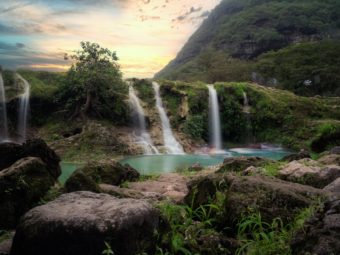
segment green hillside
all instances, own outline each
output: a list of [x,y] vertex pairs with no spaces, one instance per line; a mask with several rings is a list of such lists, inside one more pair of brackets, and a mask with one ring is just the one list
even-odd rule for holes
[[[328,66],[332,65],[337,66],[340,60],[339,41],[340,35],[340,2],[336,0],[317,1],[313,0],[223,0],[210,15],[178,54],[176,58],[157,74],[157,78],[192,81],[199,80],[208,82],[225,81],[248,81],[252,80],[267,85],[273,85],[273,78],[277,80],[274,84],[279,87],[286,88],[301,94],[314,95],[318,94],[325,95],[333,94],[337,89],[338,85],[334,81],[334,77],[339,75],[339,71],[331,69],[326,73],[320,65],[324,63]],[[258,59],[262,60],[265,53],[282,49],[288,47],[293,44],[301,45],[300,49],[309,48],[308,58],[303,54],[292,55],[289,49],[283,52],[297,59],[293,62],[302,63],[301,69],[302,73],[298,81],[290,77],[283,77],[275,71],[271,73],[265,72],[258,65]],[[298,88],[304,85],[305,80],[311,80],[314,86],[308,91]],[[311,43],[318,44],[318,49],[311,47]],[[288,71],[293,71],[295,67],[293,64]],[[274,69],[275,62],[269,67]],[[327,49],[327,54],[323,54],[324,49]],[[291,57],[283,60],[290,61]],[[270,57],[275,57],[273,52]]]

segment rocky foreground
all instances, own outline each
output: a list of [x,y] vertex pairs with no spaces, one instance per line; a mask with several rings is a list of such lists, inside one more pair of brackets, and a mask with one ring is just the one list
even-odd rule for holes
[[22,255],[127,254],[233,254],[246,254],[251,248],[240,251],[244,244],[240,228],[243,219],[251,215],[259,215],[263,225],[275,223],[275,234],[296,221],[298,215],[307,208],[314,208],[313,213],[302,222],[302,226],[292,231],[288,244],[282,248],[282,254],[340,254],[340,157],[339,148],[326,153],[317,160],[312,160],[307,152],[290,156],[279,162],[253,157],[227,158],[221,166],[202,170],[149,177],[140,176],[137,171],[128,166],[124,166],[114,161],[92,162],[77,170],[61,188],[56,179],[60,176],[59,158],[42,140],[28,141],[22,146],[11,144],[0,145],[0,230],[0,254]]

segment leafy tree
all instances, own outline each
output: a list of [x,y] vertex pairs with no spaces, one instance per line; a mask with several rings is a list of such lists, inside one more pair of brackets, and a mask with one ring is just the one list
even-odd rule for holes
[[59,96],[58,100],[65,103],[66,108],[70,114],[72,119],[79,117],[85,119],[90,117],[101,118],[114,118],[117,120],[125,120],[120,117],[126,116],[126,109],[124,101],[127,95],[127,88],[122,79],[122,74],[119,66],[117,62],[118,58],[115,52],[108,50],[110,49],[102,48],[98,43],[85,42],[81,42],[81,49],[71,56],[65,56],[66,59],[71,58],[74,62],[72,66],[67,73],[64,85]]

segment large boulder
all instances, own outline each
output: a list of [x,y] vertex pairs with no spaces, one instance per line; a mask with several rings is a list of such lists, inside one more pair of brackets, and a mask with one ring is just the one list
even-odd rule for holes
[[239,176],[231,174],[213,174],[196,178],[189,183],[189,193],[185,199],[186,203],[192,205],[196,208],[202,205],[211,203],[216,197],[217,192],[221,192],[226,198],[224,205],[223,216],[220,223],[224,227],[230,227],[231,230],[236,229],[237,221],[245,214],[251,211],[259,211],[262,217],[265,222],[271,222],[274,218],[279,217],[286,223],[291,221],[297,212],[302,208],[308,207],[316,198],[326,196],[327,192],[308,186],[283,181],[275,178],[263,176]]
[[7,229],[15,227],[20,217],[38,202],[55,182],[55,178],[49,172],[45,163],[39,158],[30,157],[24,158],[4,170],[0,171],[0,229]]
[[326,165],[336,165],[340,166],[340,154],[327,154],[329,155],[325,155],[319,159],[318,160],[319,163]]
[[76,192],[63,195],[57,199],[45,205],[37,207],[28,212],[22,219],[17,229],[12,245],[11,255],[73,255],[77,254],[88,255],[96,255],[101,254],[106,248],[106,243],[110,246],[114,254],[132,255],[141,253],[151,254],[155,253],[156,237],[155,233],[158,228],[160,219],[159,212],[146,202],[142,200],[128,199],[119,199],[106,194],[99,194],[88,192]]
[[99,192],[99,188],[97,184],[103,183],[113,185],[119,185],[126,181],[134,181],[138,179],[140,175],[137,171],[128,165],[123,165],[115,161],[108,161],[104,162],[91,162],[75,171],[66,182],[65,185],[67,192],[82,191],[88,191]]
[[298,232],[295,236],[292,241],[292,255],[308,254],[325,255],[336,254],[340,254],[340,199],[337,199],[333,201],[328,201],[325,205],[323,209],[319,210],[316,215],[306,222],[302,230]]
[[249,167],[252,166],[256,167],[260,167],[272,162],[274,161],[267,159],[259,157],[248,157],[242,156],[240,157],[234,157],[226,158],[223,163],[219,170],[217,172],[221,173],[226,172],[232,172],[230,171],[238,172],[243,171]]
[[50,148],[48,146],[42,139],[36,139],[34,140],[29,140],[25,143],[21,145],[12,143],[6,143],[0,144],[0,170],[7,168],[13,164],[17,161],[22,158],[29,157],[37,157],[41,159],[47,166],[49,171],[54,178],[58,178],[61,173],[60,165],[59,167],[60,160],[59,156]]
[[310,159],[301,159],[303,160],[293,161],[282,168],[279,172],[278,177],[281,179],[308,185],[318,188],[322,188],[326,186],[332,182],[340,176],[340,167],[335,165],[323,166],[318,162]]

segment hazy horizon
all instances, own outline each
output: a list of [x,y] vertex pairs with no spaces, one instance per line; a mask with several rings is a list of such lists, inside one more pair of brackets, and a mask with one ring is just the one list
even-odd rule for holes
[[188,0],[184,2],[179,0],[98,0],[94,2],[89,0],[12,0],[0,5],[0,65],[10,69],[27,69],[53,71],[65,71],[70,67],[70,62],[65,61],[63,57],[65,53],[71,54],[74,50],[79,49],[80,41],[89,41],[98,43],[102,46],[117,52],[122,71],[125,77],[151,77],[175,57],[177,53],[210,12],[221,0]]

